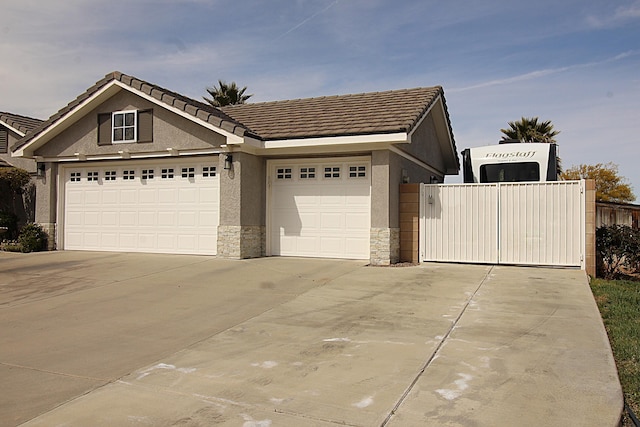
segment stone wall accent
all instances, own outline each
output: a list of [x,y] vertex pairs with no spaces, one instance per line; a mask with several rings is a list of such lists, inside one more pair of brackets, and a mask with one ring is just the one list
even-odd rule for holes
[[56,223],[38,223],[48,235],[47,244],[47,250],[56,250]]
[[399,261],[400,246],[400,228],[371,228],[370,237],[370,245],[371,249],[370,254],[370,263],[373,265],[388,265],[396,263]]
[[420,202],[420,184],[400,184],[400,262],[419,263],[419,224]]
[[265,256],[265,252],[266,230],[264,226],[218,226],[218,236],[217,255],[222,258],[242,259],[260,257]]

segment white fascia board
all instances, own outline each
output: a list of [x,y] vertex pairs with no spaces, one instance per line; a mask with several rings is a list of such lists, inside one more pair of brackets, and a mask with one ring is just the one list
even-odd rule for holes
[[218,155],[226,151],[216,148],[214,149],[181,150],[176,152],[168,151],[142,152],[126,152],[125,156],[119,153],[109,154],[103,154],[80,156],[50,157],[38,157],[37,162],[66,163],[88,161],[121,160],[139,159],[139,160],[159,158],[196,156],[209,155]]
[[51,139],[56,136],[76,122],[79,118],[83,117],[85,111],[89,111],[94,108],[106,98],[110,97],[116,94],[121,89],[112,81],[103,87],[45,130],[26,144],[26,145],[15,151],[14,157],[32,157],[35,150],[43,145]]
[[1,125],[7,128],[14,133],[18,134],[20,137],[24,137],[25,135],[26,134],[17,129],[11,126],[5,122],[4,121],[0,121],[0,125]]
[[379,134],[362,135],[313,138],[289,139],[268,141],[264,142],[265,150],[281,148],[296,148],[300,147],[305,148],[341,145],[352,145],[376,143],[405,143],[409,141],[408,135],[402,131],[401,133]]
[[169,105],[139,90],[118,81],[114,81],[117,85],[124,89],[134,93],[139,96],[155,104],[180,116],[211,130],[222,135],[226,138],[228,144],[244,144],[244,138],[224,130],[194,116],[181,109]]

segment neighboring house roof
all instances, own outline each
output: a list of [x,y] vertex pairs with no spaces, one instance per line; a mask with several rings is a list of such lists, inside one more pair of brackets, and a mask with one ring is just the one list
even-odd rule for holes
[[2,159],[0,159],[0,167],[12,167],[12,165],[11,164],[7,162]]
[[402,132],[410,132],[424,114],[443,91],[441,87],[421,88],[335,96],[224,106],[221,110],[249,128],[264,140],[340,136]]
[[38,119],[33,118],[10,113],[6,112],[0,112],[0,124],[10,128],[15,131],[21,136],[24,136],[35,129],[43,123],[43,121]]

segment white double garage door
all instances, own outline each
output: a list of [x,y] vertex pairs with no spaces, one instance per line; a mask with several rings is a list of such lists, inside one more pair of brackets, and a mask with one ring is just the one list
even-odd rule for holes
[[[217,251],[217,232],[220,208],[220,180],[217,157],[178,159],[139,162],[127,161],[78,166],[66,166],[62,169],[63,195],[63,226],[61,248],[71,250],[87,250],[215,255]],[[267,255],[369,259],[371,196],[370,161],[366,158],[268,161]]]

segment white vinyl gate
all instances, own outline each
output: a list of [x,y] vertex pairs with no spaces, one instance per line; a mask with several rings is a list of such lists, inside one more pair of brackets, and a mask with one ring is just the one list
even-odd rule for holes
[[585,238],[585,190],[584,181],[560,181],[554,182],[499,183],[489,184],[421,184],[420,207],[420,260],[428,261],[566,266],[578,266],[584,268]]

